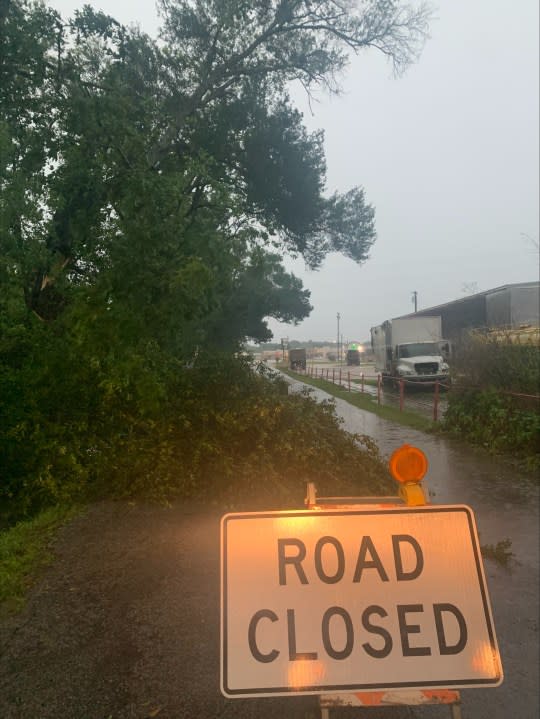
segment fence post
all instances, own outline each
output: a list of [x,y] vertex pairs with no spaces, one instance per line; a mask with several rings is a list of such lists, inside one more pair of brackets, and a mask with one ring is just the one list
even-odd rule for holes
[[362,372],[361,375],[361,392],[364,393],[364,372]]
[[351,389],[351,382],[350,371],[347,372],[348,378],[348,390],[350,393]]
[[326,372],[326,379],[328,382],[329,376],[329,370],[327,367]]
[[437,380],[436,379],[435,384],[434,400],[433,413],[433,418],[434,422],[438,422],[438,417],[439,395],[439,381]]
[[333,368],[332,371],[332,383],[335,384],[335,368]]
[[401,378],[399,381],[399,407],[400,411],[403,411],[404,399],[404,380]]
[[382,404],[381,403],[381,375],[382,374],[378,373],[377,378],[377,395],[378,405]]
[[342,371],[340,366],[339,371],[339,383],[341,386],[342,380]]

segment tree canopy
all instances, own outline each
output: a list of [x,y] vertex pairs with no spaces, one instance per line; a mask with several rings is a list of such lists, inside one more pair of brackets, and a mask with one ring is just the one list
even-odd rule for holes
[[425,36],[429,9],[423,5],[415,9],[398,2],[378,0],[362,3],[323,1],[161,0],[163,29],[158,42],[87,6],[66,24],[52,8],[26,0],[2,0],[2,240],[11,278],[22,284],[27,307],[43,320],[53,321],[83,298],[109,310],[112,303],[126,302],[134,312],[164,313],[176,327],[192,318],[203,331],[206,317],[215,325],[218,308],[229,306],[240,284],[261,269],[266,254],[267,293],[257,322],[237,323],[229,342],[267,338],[263,317],[300,321],[309,311],[308,294],[276,264],[274,252],[287,250],[301,255],[316,268],[328,252],[339,251],[359,262],[364,261],[375,238],[374,213],[361,188],[326,196],[323,134],[307,132],[287,93],[290,81],[298,80],[309,93],[316,84],[337,90],[336,78],[346,65],[348,52],[373,47],[388,55],[399,72],[416,57]]
[[[350,52],[373,48],[387,55],[398,74],[418,56],[427,33],[429,7],[387,0],[161,0],[162,32],[157,40],[86,5],[68,21],[40,0],[0,0],[0,380],[7,423],[3,441],[12,457],[10,473],[26,477],[33,467],[12,447],[42,430],[41,413],[53,418],[42,452],[56,443],[55,411],[63,427],[63,439],[65,472],[88,465],[90,425],[151,412],[171,391],[171,378],[208,353],[237,351],[245,340],[270,340],[267,317],[295,323],[310,314],[309,293],[282,265],[283,253],[301,256],[315,269],[329,252],[340,252],[360,263],[366,260],[375,237],[374,211],[360,186],[341,193],[328,191],[322,132],[309,133],[290,97],[291,83],[298,82],[310,93],[321,86],[335,93]],[[35,457],[35,468],[48,462]]]

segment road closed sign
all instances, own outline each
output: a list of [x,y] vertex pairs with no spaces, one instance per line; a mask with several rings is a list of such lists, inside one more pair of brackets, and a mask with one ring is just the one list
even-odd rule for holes
[[502,680],[502,671],[473,514],[467,506],[432,506],[317,510],[228,514],[221,519],[221,689],[227,697],[243,697],[420,688],[454,688],[498,686]]

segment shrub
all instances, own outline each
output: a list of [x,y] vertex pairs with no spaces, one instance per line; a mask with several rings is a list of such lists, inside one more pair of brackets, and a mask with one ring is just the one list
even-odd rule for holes
[[444,420],[444,427],[455,435],[466,437],[471,442],[482,445],[492,451],[518,454],[534,464],[540,463],[540,420],[539,403],[535,396],[539,393],[540,363],[539,347],[533,343],[516,341],[510,333],[495,336],[472,334],[456,354],[454,365],[457,380],[448,396],[448,407]]
[[[111,366],[53,350],[38,372],[28,373],[29,383],[17,385],[10,404],[4,395],[4,406],[11,418],[0,437],[4,455],[4,481],[0,490],[0,510],[4,524],[32,515],[43,507],[85,498],[142,496],[163,501],[175,497],[195,497],[237,506],[301,506],[307,480],[316,482],[322,494],[368,494],[389,492],[392,483],[370,438],[349,435],[342,431],[332,403],[319,403],[307,394],[287,396],[286,385],[278,376],[262,368],[254,372],[246,359],[227,356],[200,356],[191,367],[161,355],[157,347],[147,346],[123,360],[117,357]],[[53,382],[53,377],[65,377],[64,383]]]
[[540,390],[540,354],[538,345],[531,341],[521,341],[508,334],[493,336],[489,334],[471,333],[467,339],[457,350],[453,359],[453,366],[458,379],[467,384],[483,389],[491,387],[505,391],[528,394],[537,394]]
[[469,441],[483,446],[493,451],[501,451],[521,454],[528,457],[534,457],[540,450],[540,414],[533,410],[526,410],[515,407],[511,397],[506,397],[494,389],[480,390],[475,389],[459,391],[452,390],[443,426],[454,434],[467,437]]

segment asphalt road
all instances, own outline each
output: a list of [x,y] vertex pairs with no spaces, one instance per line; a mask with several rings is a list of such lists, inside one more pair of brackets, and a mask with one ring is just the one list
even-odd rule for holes
[[[315,719],[320,716],[316,697],[225,699],[219,690],[219,626],[220,606],[219,525],[221,509],[180,502],[169,508],[139,504],[105,502],[96,504],[61,530],[54,545],[55,561],[42,572],[23,611],[0,622],[0,718],[5,719],[179,719],[258,718]],[[486,572],[506,679],[500,688],[463,690],[463,719],[536,719],[539,712],[538,673],[538,488],[501,463],[454,444],[393,425],[341,402],[337,403],[348,430],[372,433],[385,452],[405,440],[422,445],[432,464],[429,486],[436,502],[468,503],[476,511],[482,542],[494,542],[510,536],[515,557],[508,568],[486,560]],[[363,716],[373,719],[443,719],[450,715],[447,707],[405,707],[380,709],[332,711],[332,719],[348,719]]]
[[[314,719],[320,715],[315,697],[225,700],[219,689],[219,512],[181,503],[170,508],[109,502],[97,504],[62,530],[56,544],[56,561],[44,572],[31,594],[26,610],[0,624],[0,716],[9,719],[119,719],[151,717],[166,719],[217,717]],[[523,682],[508,687],[502,704],[497,689],[467,691],[464,697],[464,719],[516,717],[530,719],[537,717],[537,685],[530,672],[531,644],[521,657],[512,657],[511,673],[528,676],[529,696],[517,691]],[[405,717],[433,718],[449,716],[446,707],[369,710],[369,718],[401,719]],[[497,619],[504,638],[509,631],[537,640],[538,626],[523,626],[523,619],[513,614],[512,605],[498,608]],[[505,571],[490,567],[490,580],[496,584],[514,581]],[[337,719],[365,716],[359,710],[342,710],[331,713]]]
[[0,716],[5,719],[112,719],[233,717],[262,719],[280,716],[307,719],[317,716],[313,698],[228,701],[221,696],[219,684],[219,512],[182,503],[169,508],[100,502],[61,531],[55,548],[56,560],[42,575],[24,612],[0,624]]

